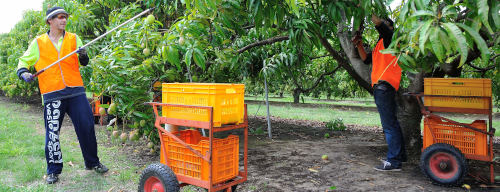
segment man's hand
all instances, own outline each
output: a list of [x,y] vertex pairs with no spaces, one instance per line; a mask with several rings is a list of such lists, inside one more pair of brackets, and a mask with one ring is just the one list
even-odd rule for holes
[[29,83],[33,81],[33,75],[31,73],[27,72],[23,73],[21,76],[24,80],[25,82]]
[[86,55],[87,55],[87,52],[85,48],[77,48],[79,49],[75,52],[81,56]]
[[357,46],[361,44],[362,44],[362,37],[360,33],[358,32],[356,32],[354,36],[351,40],[352,43],[353,41],[353,44]]

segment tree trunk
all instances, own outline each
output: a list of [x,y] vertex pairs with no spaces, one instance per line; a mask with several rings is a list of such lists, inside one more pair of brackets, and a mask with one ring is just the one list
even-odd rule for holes
[[298,104],[300,100],[298,99],[300,99],[300,95],[302,91],[301,89],[294,89],[293,93],[294,103]]
[[409,87],[405,89],[400,88],[396,96],[396,100],[398,104],[398,119],[401,127],[403,131],[403,135],[405,139],[406,148],[409,153],[419,153],[422,147],[421,125],[422,115],[420,110],[420,106],[416,97],[410,96],[402,96],[403,93],[412,92],[423,92],[424,89],[423,84],[423,78],[427,75],[423,72],[416,74]]
[[280,92],[279,95],[280,98],[283,98],[283,92]]

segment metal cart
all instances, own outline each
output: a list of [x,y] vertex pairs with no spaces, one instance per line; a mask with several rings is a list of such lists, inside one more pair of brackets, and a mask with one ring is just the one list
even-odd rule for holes
[[[469,173],[468,159],[490,162],[490,183],[494,183],[493,150],[493,144],[492,140],[496,130],[492,126],[492,98],[485,96],[463,96],[441,95],[426,95],[422,93],[407,93],[402,96],[413,96],[417,98],[419,104],[424,118],[424,148],[422,148],[422,155],[420,161],[420,166],[422,171],[427,178],[435,184],[448,187],[455,186],[461,183],[468,174],[484,182],[488,182],[486,179],[478,174],[474,175]],[[448,107],[430,106],[424,106],[423,101],[423,97],[432,98],[438,97],[446,99],[467,100],[476,100],[489,101],[489,107],[484,107],[483,109],[463,108],[460,105]],[[444,117],[434,114],[434,112],[462,113],[473,114],[482,114],[488,116],[488,129],[486,129],[486,123],[480,122],[484,124],[484,129],[480,129],[469,124],[460,123]],[[438,125],[431,122],[445,123],[440,120],[444,120],[447,124],[440,130],[435,130]],[[425,145],[425,141],[429,141],[433,143],[427,147]]]
[[[192,185],[204,188],[209,192],[224,191],[230,192],[235,190],[238,184],[247,180],[248,129],[247,107],[245,103],[244,108],[244,122],[237,125],[227,125],[219,127],[214,127],[213,122],[214,111],[213,107],[201,106],[183,105],[154,102],[144,103],[152,106],[156,117],[155,126],[158,130],[161,142],[162,160],[166,163],[159,163],[150,165],[142,172],[139,184],[139,191],[151,192],[154,191],[158,192],[167,191],[178,191],[181,186]],[[212,167],[214,159],[213,143],[216,139],[213,137],[214,133],[224,131],[233,130],[235,129],[244,129],[244,151],[243,155],[244,171],[239,171],[239,162],[236,163],[238,173],[234,178],[221,182],[214,182],[213,178],[215,177],[214,172],[217,172]],[[204,180],[197,178],[191,177],[181,174],[174,173],[169,165],[169,158],[167,154],[168,147],[162,137],[162,135],[166,135],[186,148],[197,157],[208,163],[208,180]],[[162,128],[161,124],[166,124],[197,128],[208,129],[209,133],[208,137],[209,149],[204,155],[193,148],[177,136]],[[205,110],[210,117],[210,121],[199,121],[171,118],[158,115],[158,106],[180,108],[196,110]]]

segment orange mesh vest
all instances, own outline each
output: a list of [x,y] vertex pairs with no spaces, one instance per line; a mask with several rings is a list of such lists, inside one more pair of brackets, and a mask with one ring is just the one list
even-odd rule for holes
[[[78,54],[74,54],[55,65],[49,68],[38,76],[40,92],[43,94],[49,93],[61,90],[67,87],[83,87],[83,81],[79,69]],[[54,62],[63,57],[76,50],[77,42],[76,35],[68,32],[65,32],[60,50],[58,51],[47,34],[37,37],[38,48],[40,56],[38,61],[34,65],[37,71],[40,71]]]
[[397,91],[399,87],[401,79],[401,75],[402,71],[397,62],[397,57],[390,54],[383,54],[379,52],[385,49],[384,46],[383,39],[380,39],[373,51],[372,60],[372,64],[373,62],[371,77],[372,83],[372,87],[380,81],[385,81],[392,85],[395,89]]

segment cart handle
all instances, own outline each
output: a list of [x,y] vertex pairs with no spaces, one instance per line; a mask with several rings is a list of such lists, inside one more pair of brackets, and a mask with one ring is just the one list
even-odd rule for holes
[[[202,155],[202,154],[191,147],[183,141],[173,134],[167,131],[163,128],[161,127],[161,123],[167,122],[166,121],[162,119],[166,119],[166,117],[162,117],[158,115],[158,111],[156,106],[172,106],[177,107],[194,108],[198,108],[205,109],[209,110],[209,113],[213,113],[213,108],[211,107],[197,106],[185,105],[171,104],[155,102],[145,102],[144,105],[149,105],[153,106],[153,109],[156,116],[155,127],[161,132],[172,138],[172,139],[176,141],[204,160],[209,163],[211,163],[211,154],[208,150],[205,155]],[[160,134],[160,138],[161,140],[161,136]]]

